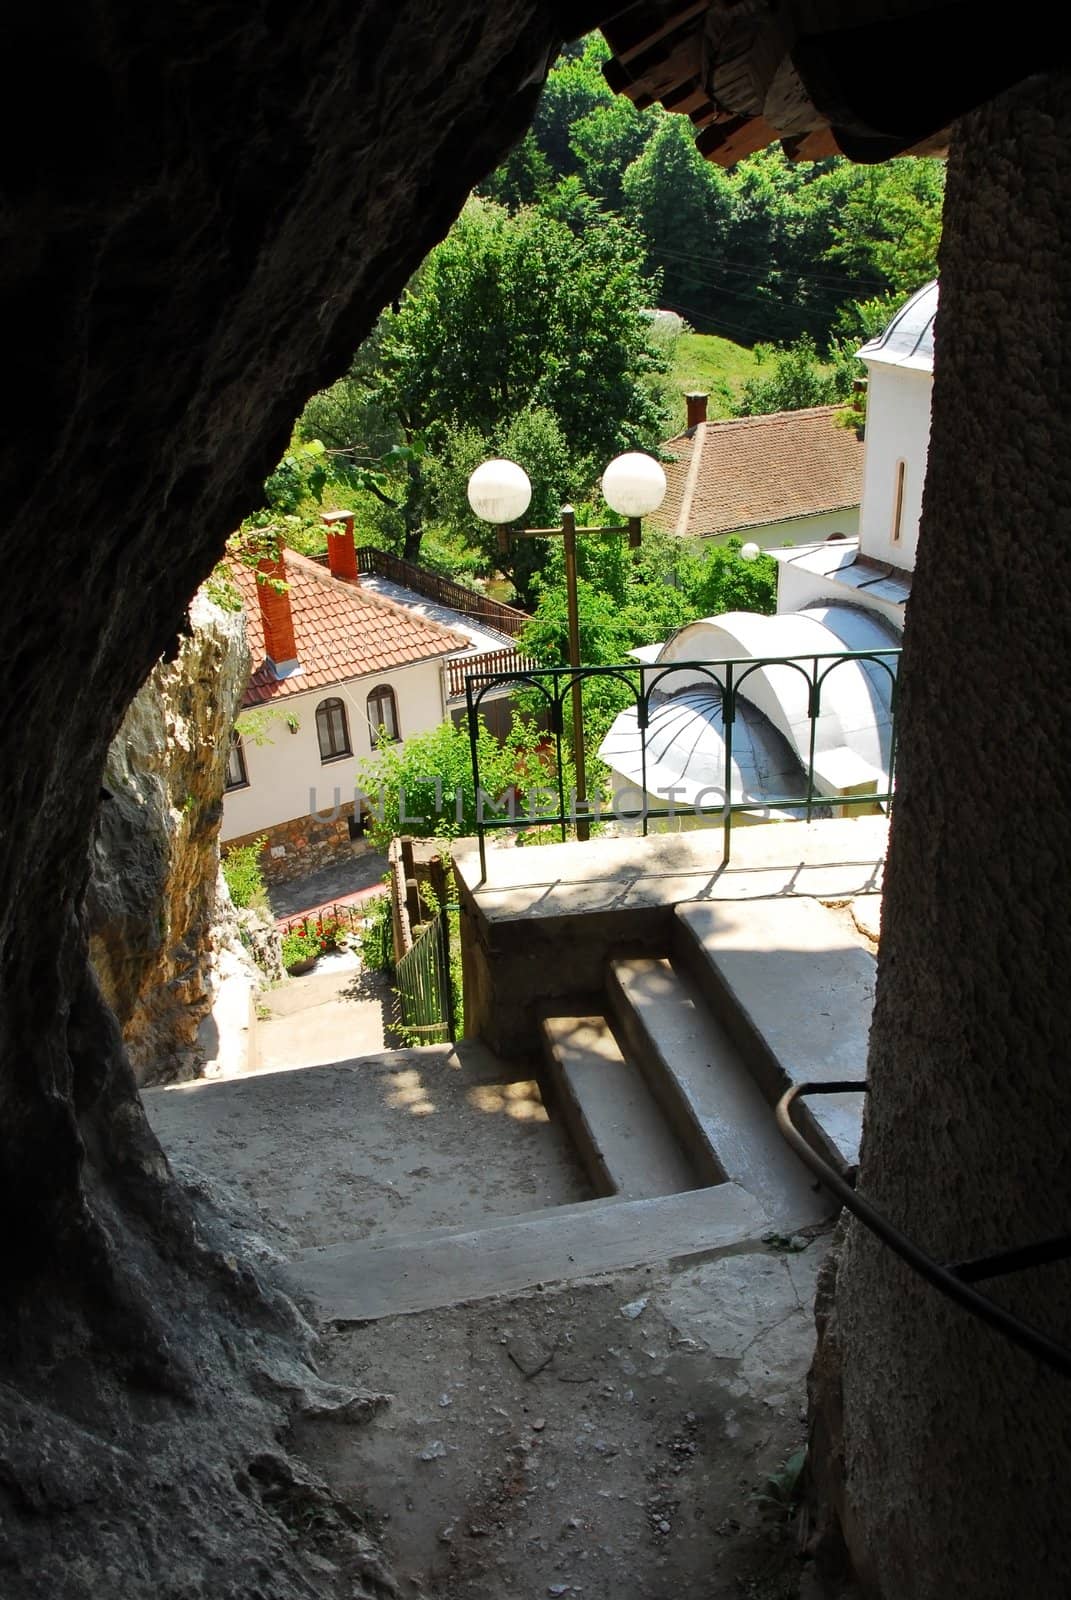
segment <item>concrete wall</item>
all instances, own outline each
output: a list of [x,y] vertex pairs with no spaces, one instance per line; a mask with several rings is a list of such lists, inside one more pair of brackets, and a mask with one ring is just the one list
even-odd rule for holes
[[700,549],[708,543],[725,544],[730,537],[737,537],[745,542],[753,542],[765,549],[777,549],[786,545],[819,542],[836,532],[853,538],[859,529],[859,506],[846,509],[739,529],[732,533],[704,536],[700,542]]
[[[276,705],[256,711],[254,719],[263,731],[261,744],[248,734],[242,741],[249,786],[225,793],[222,835],[224,842],[259,833],[284,823],[303,821],[316,812],[327,814],[339,803],[352,802],[358,763],[373,753],[371,732],[367,721],[366,698],[372,688],[388,682],[395,692],[402,740],[438,726],[445,718],[440,660],[433,660],[354,680],[348,684],[289,696]],[[346,705],[352,755],[324,762],[320,756],[315,714],[318,703],[335,695]],[[290,733],[285,718],[295,716],[299,724],[296,733]]]
[[[862,554],[911,570],[915,564],[930,431],[932,376],[927,372],[875,363],[869,363],[863,499],[859,525]],[[899,519],[900,541],[893,539],[899,462],[904,462],[903,493]]]
[[808,572],[785,561],[779,565],[777,605],[779,614],[797,612],[814,603],[828,604],[832,602],[857,605],[886,617],[897,629],[903,631],[905,611],[904,605],[881,598],[866,590],[856,591],[825,577]]

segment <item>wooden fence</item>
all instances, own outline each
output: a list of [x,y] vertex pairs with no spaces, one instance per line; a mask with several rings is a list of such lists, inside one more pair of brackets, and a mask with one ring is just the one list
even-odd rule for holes
[[374,547],[360,546],[356,550],[358,571],[383,577],[415,591],[512,637],[518,637],[529,620],[527,613],[482,595],[455,582]]
[[480,652],[459,658],[451,659],[446,662],[448,698],[459,698],[465,695],[465,677],[471,673],[517,673],[538,669],[540,663],[515,648],[507,648],[496,651]]

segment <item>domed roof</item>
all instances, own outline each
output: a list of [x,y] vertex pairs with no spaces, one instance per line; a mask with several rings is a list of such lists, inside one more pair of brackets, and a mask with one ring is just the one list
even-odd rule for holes
[[[619,714],[599,747],[599,757],[642,792],[645,777],[647,794],[666,797],[672,794],[688,808],[698,803],[708,810],[723,804],[726,775],[725,730],[721,692],[712,682],[666,696],[652,695],[647,730],[641,730],[635,705]],[[771,799],[787,802],[806,800],[806,782],[802,767],[787,741],[755,707],[741,697],[737,704],[731,759],[731,798],[734,803],[752,801],[761,806]]]
[[938,283],[936,279],[923,286],[899,309],[882,333],[864,345],[858,352],[859,358],[867,362],[932,372],[934,355],[934,325],[938,308]]

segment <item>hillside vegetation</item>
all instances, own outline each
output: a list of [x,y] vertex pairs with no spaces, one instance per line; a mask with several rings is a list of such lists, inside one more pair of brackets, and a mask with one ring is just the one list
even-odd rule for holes
[[[545,601],[551,546],[545,541],[516,541],[502,554],[493,530],[472,517],[464,491],[470,471],[486,456],[506,455],[523,465],[534,485],[528,523],[547,526],[568,500],[584,521],[609,520],[597,490],[602,467],[623,449],[657,450],[684,425],[684,392],[706,390],[713,418],[837,402],[852,392],[858,344],[935,271],[943,189],[943,164],[907,158],[871,168],[832,158],[793,167],[776,146],[723,171],[698,156],[689,120],[653,108],[642,113],[609,90],[601,71],[606,44],[594,34],[567,49],[551,71],[531,129],[500,168],[486,180],[354,357],[346,376],[308,403],[287,456],[265,486],[265,507],[250,522],[282,531],[298,548],[323,549],[320,509],[341,503],[358,511],[360,538],[476,583],[507,578],[522,605]],[[653,308],[674,310],[685,329],[675,338]]]

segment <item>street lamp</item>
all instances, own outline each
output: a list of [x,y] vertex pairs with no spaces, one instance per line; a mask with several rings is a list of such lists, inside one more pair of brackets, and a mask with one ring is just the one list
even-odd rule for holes
[[[506,554],[511,538],[563,537],[569,630],[569,666],[575,673],[581,666],[577,593],[576,534],[604,536],[627,533],[632,550],[641,543],[641,518],[661,506],[667,487],[664,471],[658,462],[642,452],[628,452],[614,459],[603,472],[602,493],[610,508],[628,519],[624,526],[577,530],[572,506],[561,509],[562,526],[556,528],[518,529],[508,526],[525,514],[531,499],[531,484],[522,468],[509,461],[498,459],[485,462],[474,471],[468,482],[468,500],[477,517],[496,526],[499,550]],[[580,679],[574,676],[571,689],[577,805],[586,804],[586,767],[583,736],[582,693]],[[581,842],[589,837],[588,819],[577,815],[576,834]]]

